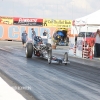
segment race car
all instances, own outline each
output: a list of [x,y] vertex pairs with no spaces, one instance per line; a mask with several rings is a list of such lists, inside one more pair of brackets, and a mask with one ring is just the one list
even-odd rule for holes
[[27,41],[26,46],[26,57],[28,58],[32,58],[34,53],[34,56],[41,57],[47,59],[49,64],[51,64],[53,62],[60,63],[58,64],[64,63],[66,66],[68,62],[69,64],[68,57],[68,53],[67,52],[65,53],[63,58],[59,58],[55,56],[52,56],[52,47],[50,43],[47,43],[47,39],[44,39],[39,36],[35,36],[34,38],[35,39],[31,41]]
[[63,28],[57,28],[54,33],[53,36],[54,40],[56,41],[56,45],[64,46],[68,46],[68,44],[69,40],[67,39],[69,39],[67,35],[67,29]]

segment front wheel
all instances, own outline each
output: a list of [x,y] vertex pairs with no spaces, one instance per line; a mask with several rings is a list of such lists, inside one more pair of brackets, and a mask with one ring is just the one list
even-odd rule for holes
[[28,58],[32,58],[33,52],[33,47],[32,43],[28,43],[26,46],[26,57]]
[[48,50],[48,63],[51,64],[52,56],[52,50]]
[[68,59],[68,53],[66,52],[65,51],[64,58],[65,65],[67,65]]

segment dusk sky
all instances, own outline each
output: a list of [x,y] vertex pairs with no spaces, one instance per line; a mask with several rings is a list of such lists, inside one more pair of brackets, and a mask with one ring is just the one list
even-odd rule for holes
[[57,19],[61,19],[72,20],[78,18],[83,17],[96,11],[100,9],[100,0],[0,0],[0,16],[5,16],[18,17],[35,18],[44,18]]

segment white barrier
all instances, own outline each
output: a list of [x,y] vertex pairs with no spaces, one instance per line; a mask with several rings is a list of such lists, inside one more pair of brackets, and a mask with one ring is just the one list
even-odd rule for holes
[[70,37],[69,40],[69,54],[71,55],[75,55],[75,37]]
[[77,37],[77,41],[76,52],[76,56],[81,57],[82,59],[83,47],[83,38],[81,37]]

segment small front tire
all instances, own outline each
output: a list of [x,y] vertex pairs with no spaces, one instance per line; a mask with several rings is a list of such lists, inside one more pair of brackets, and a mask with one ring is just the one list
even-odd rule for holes
[[48,59],[48,64],[51,64],[51,59]]
[[48,50],[48,63],[51,64],[52,54],[52,49],[50,50]]
[[67,65],[68,59],[68,54],[69,53],[65,52],[64,57],[64,62],[66,62],[65,65]]

